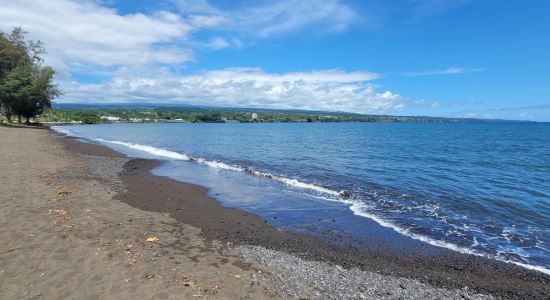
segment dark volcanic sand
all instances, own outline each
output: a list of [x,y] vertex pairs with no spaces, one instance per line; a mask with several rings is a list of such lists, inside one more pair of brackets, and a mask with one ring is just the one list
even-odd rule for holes
[[[285,251],[306,259],[325,261],[347,267],[356,267],[385,274],[412,278],[441,287],[450,288],[461,288],[467,286],[479,293],[487,293],[501,297],[519,299],[550,299],[550,276],[513,265],[495,261],[480,257],[447,251],[442,255],[432,256],[384,254],[379,251],[367,253],[351,248],[330,245],[327,241],[274,228],[257,215],[239,210],[223,207],[214,199],[207,196],[207,189],[200,186],[179,182],[168,178],[152,175],[150,170],[163,162],[158,160],[133,159],[126,164],[120,176],[126,191],[113,197],[134,207],[148,211],[167,213],[176,220],[201,229],[203,235],[207,238],[238,245],[256,245],[275,250]],[[80,153],[110,156],[121,156],[117,152],[99,145],[81,143],[74,139],[65,139],[67,148]],[[173,246],[178,248],[177,241]]]

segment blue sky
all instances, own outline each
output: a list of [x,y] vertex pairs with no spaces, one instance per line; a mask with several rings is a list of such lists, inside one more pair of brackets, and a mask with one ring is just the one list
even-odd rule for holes
[[29,31],[29,37],[44,41],[48,50],[46,63],[55,67],[58,72],[56,79],[66,94],[58,102],[150,102],[278,108],[312,109],[382,114],[519,119],[550,121],[550,1],[447,0],[359,1],[329,0],[229,1],[177,0],[156,1],[114,0],[107,1],[91,0],[28,0],[14,1],[0,0],[0,29],[7,32],[14,26],[20,26]]

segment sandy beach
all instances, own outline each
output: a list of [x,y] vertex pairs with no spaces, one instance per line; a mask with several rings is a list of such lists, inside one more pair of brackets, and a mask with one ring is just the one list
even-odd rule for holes
[[132,159],[107,148],[60,136],[46,129],[0,128],[0,206],[0,299],[184,299],[202,298],[213,299],[261,299],[296,298],[319,299],[493,299],[548,299],[550,295],[550,277],[542,273],[478,257],[448,253],[436,256],[398,255],[379,253],[365,253],[353,248],[337,247],[327,241],[276,229],[256,215],[220,206],[215,199],[208,197],[206,188],[152,175],[149,170],[163,162],[154,160]]

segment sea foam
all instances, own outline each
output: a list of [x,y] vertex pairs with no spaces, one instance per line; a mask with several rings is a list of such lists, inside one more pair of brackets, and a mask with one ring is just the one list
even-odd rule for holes
[[187,155],[172,151],[162,149],[151,146],[133,143],[127,142],[109,140],[98,138],[94,138],[94,140],[105,143],[110,143],[112,144],[124,146],[128,148],[136,150],[145,152],[157,156],[177,160],[184,160],[188,161],[192,159]]

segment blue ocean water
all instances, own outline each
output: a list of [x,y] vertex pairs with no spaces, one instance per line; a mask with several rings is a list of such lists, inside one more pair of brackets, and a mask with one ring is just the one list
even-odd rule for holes
[[211,195],[219,199],[223,205],[250,210],[270,220],[274,225],[307,232],[308,228],[328,226],[343,233],[365,238],[373,233],[371,223],[379,224],[386,232],[381,235],[396,241],[395,236],[402,236],[453,250],[510,262],[550,273],[550,123],[296,123],[222,124],[152,123],[61,126],[53,129],[78,137],[103,144],[132,156],[161,158],[167,161],[153,172],[179,180],[205,185],[211,189]]

